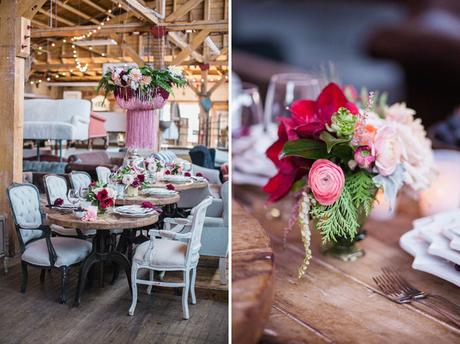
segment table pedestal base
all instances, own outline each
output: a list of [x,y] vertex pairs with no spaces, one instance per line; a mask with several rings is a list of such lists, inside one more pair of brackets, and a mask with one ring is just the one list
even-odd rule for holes
[[98,230],[93,241],[93,248],[91,253],[81,264],[77,290],[75,299],[74,306],[78,307],[80,304],[81,298],[86,282],[88,273],[94,264],[99,264],[99,285],[103,287],[104,263],[106,262],[110,262],[118,266],[114,266],[115,272],[120,267],[124,268],[128,281],[131,293],[131,265],[126,256],[119,252],[109,249],[110,239],[110,230]]

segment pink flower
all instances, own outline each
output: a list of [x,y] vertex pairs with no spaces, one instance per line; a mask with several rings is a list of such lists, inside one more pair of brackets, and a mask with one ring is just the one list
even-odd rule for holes
[[332,205],[338,199],[342,192],[344,185],[345,179],[343,171],[340,166],[337,165],[326,159],[319,159],[313,163],[308,176],[308,183],[316,200],[322,205]]
[[371,164],[375,161],[375,157],[372,153],[371,148],[368,146],[361,146],[356,149],[356,150],[354,154],[354,159],[359,166],[359,167],[367,169],[370,168]]
[[375,136],[374,145],[376,160],[375,164],[380,174],[384,176],[388,176],[392,174],[395,170],[397,165],[401,162],[402,151],[401,146],[401,141],[399,137],[398,132],[395,128],[389,125],[386,125],[379,129]]
[[139,82],[143,77],[143,76],[141,72],[138,68],[134,68],[130,71],[129,75],[130,79],[134,81]]

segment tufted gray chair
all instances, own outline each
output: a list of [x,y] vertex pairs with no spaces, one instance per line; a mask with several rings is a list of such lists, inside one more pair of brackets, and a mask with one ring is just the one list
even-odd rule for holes
[[98,166],[97,168],[96,166],[96,171],[98,179],[98,181],[104,184],[108,184],[110,175],[111,175],[111,170],[108,168],[104,166]]
[[87,172],[81,171],[72,171],[70,174],[70,179],[72,187],[76,192],[79,192],[81,188],[87,188],[91,183],[91,177]]
[[[212,201],[212,197],[208,197],[192,209],[189,219],[179,219],[166,218],[164,222],[169,224],[162,230],[149,230],[150,240],[139,245],[136,250],[133,260],[131,273],[132,295],[132,303],[128,313],[133,316],[137,301],[137,284],[149,285],[147,292],[150,294],[152,286],[179,287],[183,287],[182,296],[182,301],[183,315],[184,319],[189,319],[189,313],[188,303],[189,291],[191,295],[192,304],[196,303],[195,289],[196,271],[200,254],[202,232],[205,219],[206,211]],[[154,280],[154,271],[183,271],[183,281],[177,283]],[[146,269],[150,270],[150,276],[149,280],[142,279],[137,276],[139,269]],[[187,233],[183,233],[184,227],[184,220],[188,222],[185,226],[190,229]],[[175,224],[175,228],[170,228],[170,224]],[[161,240],[156,239],[159,236]]]
[[44,281],[46,270],[52,268],[60,269],[61,275],[61,288],[60,303],[66,303],[67,297],[67,291],[68,271],[70,267],[80,263],[88,256],[92,248],[92,244],[87,241],[74,238],[56,237],[51,237],[51,232],[49,228],[43,224],[43,215],[40,210],[39,192],[36,186],[29,184],[19,184],[13,183],[7,190],[7,194],[12,212],[21,251],[22,278],[21,289],[22,294],[26,292],[27,281],[28,277],[27,268],[29,265],[41,268],[41,272],[40,281]]
[[[55,200],[59,198],[63,199],[65,204],[71,204],[68,200],[67,195],[68,190],[67,183],[65,177],[57,175],[45,175],[43,178],[47,200],[49,205],[54,205]],[[59,235],[64,236],[78,237],[84,239],[85,239],[89,236],[92,236],[96,234],[96,230],[87,230],[83,232],[81,230],[73,228],[66,228],[61,226],[55,225],[51,225],[50,227],[53,232]]]

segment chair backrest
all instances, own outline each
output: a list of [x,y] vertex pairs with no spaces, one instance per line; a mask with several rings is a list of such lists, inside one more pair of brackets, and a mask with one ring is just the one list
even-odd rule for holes
[[229,183],[228,181],[223,184],[222,184],[220,193],[221,193],[222,202],[223,206],[223,218],[224,222],[228,227],[229,219]]
[[61,198],[65,203],[69,203],[67,198],[67,194],[68,190],[67,183],[65,177],[56,175],[45,175],[43,178],[45,190],[47,196],[48,204],[53,205],[56,199]]
[[210,151],[206,146],[200,145],[198,145],[194,147],[189,151],[189,155],[193,164],[211,169],[214,168],[214,161]]
[[172,162],[174,162],[177,158],[176,154],[173,152],[169,150],[164,150],[166,151],[162,151],[154,153],[153,155],[156,159],[161,161],[165,163]]
[[191,211],[192,220],[190,232],[191,232],[191,238],[188,245],[186,256],[186,265],[190,266],[191,265],[197,263],[199,258],[199,253],[201,246],[201,237],[207,209],[212,202],[212,197],[208,197],[195,207]]
[[20,243],[23,247],[30,240],[40,237],[44,233],[40,230],[24,230],[20,228],[36,228],[42,225],[42,215],[40,211],[40,205],[39,192],[36,186],[32,184],[18,184],[14,183],[8,187],[7,192],[8,197],[13,216],[14,223],[15,223]]
[[86,172],[82,171],[72,171],[70,175],[70,179],[71,183],[73,189],[77,192],[82,188],[88,188],[91,183],[91,179],[90,175]]
[[104,166],[99,166],[95,168],[97,169],[96,170],[98,181],[104,184],[108,184],[111,171],[110,169]]

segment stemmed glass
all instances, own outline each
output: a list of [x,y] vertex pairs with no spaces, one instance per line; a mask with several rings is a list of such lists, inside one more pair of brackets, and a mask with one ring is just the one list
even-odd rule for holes
[[256,85],[249,83],[243,82],[241,87],[238,91],[238,94],[234,97],[236,98],[235,105],[238,109],[239,123],[237,123],[238,127],[233,131],[233,136],[238,137],[247,135],[251,126],[262,123],[264,114],[259,90]]
[[86,207],[87,205],[87,197],[89,193],[89,188],[85,187],[81,187],[79,191],[79,198],[81,206]]
[[276,118],[280,116],[290,117],[289,107],[295,100],[304,99],[316,99],[320,93],[322,86],[320,79],[310,74],[304,73],[284,73],[282,74],[276,74],[271,77],[270,84],[267,93],[265,105],[265,113],[264,124],[266,129],[271,123],[276,123]]
[[67,196],[67,197],[69,201],[73,206],[74,207],[78,204],[79,200],[79,198],[77,192],[73,189],[69,189]]

